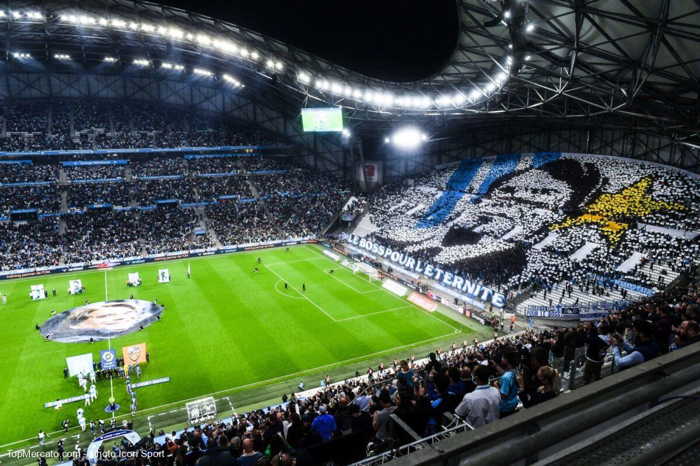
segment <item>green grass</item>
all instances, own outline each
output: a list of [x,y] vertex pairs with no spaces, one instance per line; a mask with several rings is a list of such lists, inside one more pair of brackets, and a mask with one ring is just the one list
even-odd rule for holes
[[[8,444],[34,438],[39,429],[55,432],[65,417],[75,423],[76,404],[65,405],[61,410],[43,409],[44,402],[81,394],[76,381],[62,376],[66,356],[92,352],[96,361],[100,350],[108,348],[108,341],[91,344],[45,342],[33,326],[43,323],[54,309],[59,312],[82,304],[86,298],[93,302],[128,298],[131,293],[138,299],[157,300],[166,307],[162,319],[142,331],[110,341],[119,354],[123,345],[146,342],[152,358],[141,380],[170,376],[170,383],[138,389],[139,409],[157,413],[159,405],[182,406],[186,400],[212,394],[222,395],[248,387],[254,389],[310,373],[324,373],[334,368],[359,364],[382,355],[398,354],[409,348],[467,336],[473,329],[439,313],[428,313],[350,271],[329,260],[317,246],[297,246],[288,251],[277,249],[117,268],[113,270],[80,272],[1,282],[0,291],[8,296],[8,304],[0,307],[4,325],[0,329],[0,449],[8,449]],[[107,418],[103,410],[111,389],[108,381],[98,382],[99,399],[85,411],[88,419]],[[59,296],[34,303],[27,297],[31,284],[42,284],[49,290],[56,287]],[[69,278],[81,278],[87,294],[75,298],[66,294]],[[129,409],[123,380],[114,380],[114,393],[119,403]],[[137,289],[125,286],[127,272],[139,271],[145,285]],[[172,283],[157,284],[156,273],[159,268],[170,268]],[[259,273],[252,273],[258,256],[264,262]],[[186,279],[187,264],[191,264],[192,280]],[[302,282],[307,285],[306,293],[301,291]]]

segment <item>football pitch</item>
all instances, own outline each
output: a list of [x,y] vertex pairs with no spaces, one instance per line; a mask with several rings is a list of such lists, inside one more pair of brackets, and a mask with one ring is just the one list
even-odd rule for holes
[[[232,389],[266,383],[318,370],[368,360],[384,355],[384,361],[400,350],[443,341],[450,337],[467,338],[465,334],[479,331],[478,326],[468,327],[440,313],[429,313],[384,290],[379,282],[370,282],[366,275],[354,274],[324,255],[320,246],[308,245],[195,258],[0,282],[0,294],[8,295],[8,303],[0,306],[0,351],[0,450],[6,450],[11,444],[36,437],[37,431],[56,432],[67,417],[75,427],[77,403],[66,404],[59,410],[43,408],[43,403],[83,394],[75,379],[64,379],[65,357],[91,352],[96,362],[100,351],[111,346],[121,356],[121,346],[146,342],[151,357],[140,380],[170,377],[171,382],[137,389],[138,410],[153,410],[162,405],[184,405],[185,401]],[[34,326],[47,320],[53,311],[60,312],[90,302],[124,299],[131,297],[158,302],[166,307],[161,320],[136,333],[97,343],[62,343],[44,340]],[[108,419],[104,409],[111,392],[122,407],[118,415],[128,414],[129,403],[123,379],[115,379],[112,385],[106,380],[97,381],[98,399],[92,406],[84,407],[87,420]],[[31,302],[28,292],[32,284],[43,284],[47,290],[57,289],[58,296]],[[84,295],[68,296],[68,279],[80,278],[86,290]],[[144,284],[137,288],[126,287],[127,273],[139,272]],[[172,282],[162,284],[157,282],[157,270],[168,267]],[[261,261],[258,272],[254,271],[259,257]],[[188,266],[193,276],[187,278]]]

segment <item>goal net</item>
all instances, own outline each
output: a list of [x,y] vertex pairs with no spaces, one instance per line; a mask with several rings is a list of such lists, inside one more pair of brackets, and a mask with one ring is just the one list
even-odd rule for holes
[[366,275],[370,281],[374,280],[381,281],[380,272],[375,268],[367,264],[360,262],[355,262],[353,265],[353,273],[358,274],[362,274]]

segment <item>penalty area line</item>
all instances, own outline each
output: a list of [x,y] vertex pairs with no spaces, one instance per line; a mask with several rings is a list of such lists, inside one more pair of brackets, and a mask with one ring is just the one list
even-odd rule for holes
[[[382,354],[418,346],[429,343],[433,341],[454,335],[457,332],[451,332],[404,345],[390,348],[376,352],[312,368],[264,380],[225,389],[169,403],[136,412],[142,415],[147,412],[155,410],[159,410],[170,406],[184,403],[206,397],[215,396],[222,393],[235,392],[259,385],[264,385],[285,379],[304,375],[308,373],[343,365],[369,358]],[[151,416],[157,415],[157,412]]]
[[[459,332],[451,332],[446,334],[408,344],[390,348],[376,352],[328,364],[307,369],[293,373],[229,388],[184,399],[167,403],[157,406],[138,411],[134,414],[148,418],[152,418],[162,413],[156,412],[147,416],[146,414],[155,411],[164,410],[164,408],[211,396],[215,396],[222,393],[231,392],[235,392],[260,385],[263,386],[278,381],[304,375],[313,372],[337,366],[347,365],[347,364],[383,354],[418,346],[429,343],[433,341],[451,336]],[[27,439],[19,440],[6,444],[0,445],[0,449],[22,443],[36,440],[36,436]],[[64,432],[63,430],[50,432],[46,435],[51,436]],[[116,420],[130,415],[130,413],[116,416]],[[9,455],[9,453],[3,453],[0,457]]]
[[[349,283],[336,276],[336,273],[330,273],[330,270],[337,270],[335,269],[328,269],[324,271],[331,277],[348,288],[357,293],[363,295],[379,292],[377,291],[382,291],[382,289],[377,289],[373,287],[373,289],[365,291],[362,291],[353,286]],[[336,269],[339,270],[347,270],[343,268],[344,269]]]

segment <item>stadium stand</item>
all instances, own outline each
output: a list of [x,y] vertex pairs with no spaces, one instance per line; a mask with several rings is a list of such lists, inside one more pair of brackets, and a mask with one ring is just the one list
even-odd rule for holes
[[[348,196],[346,188],[330,177],[282,160],[264,158],[249,151],[234,154],[176,155],[161,154],[104,156],[93,155],[31,156],[16,162],[0,164],[0,214],[7,259],[2,265],[4,271],[62,264],[89,262],[218,246],[315,236],[328,226]],[[2,147],[6,149],[95,148],[139,147],[154,140],[141,140],[139,134],[157,128],[162,132],[148,137],[165,138],[163,146],[175,147],[170,129],[180,135],[195,134],[178,132],[187,124],[192,129],[205,132],[218,145],[223,141],[249,144],[261,142],[256,136],[244,140],[241,134],[226,135],[222,126],[205,116],[181,113],[165,108],[150,113],[140,104],[69,101],[48,103],[26,102],[6,107],[4,117],[16,116],[7,132],[58,134],[69,140],[76,132],[107,128],[110,134],[138,136],[128,141],[110,136],[102,139],[89,138],[90,144],[47,146],[28,145]],[[12,211],[36,208],[38,217],[11,219]],[[186,145],[205,144],[207,140],[198,137],[193,140],[181,140]],[[21,237],[30,231],[35,233],[33,239]],[[0,137],[0,145],[11,140]],[[43,219],[44,214],[59,215]],[[201,212],[195,209],[206,206]]]
[[[401,41],[395,62],[377,59],[376,40],[339,9],[333,24],[345,42],[327,43],[314,15],[301,8],[283,18],[284,5],[263,5],[259,31],[227,21],[228,9],[201,1],[192,12],[181,2],[93,0],[86,2],[8,2],[0,11],[6,48],[0,69],[0,300],[4,359],[0,360],[0,464],[11,466],[129,466],[482,465],[699,464],[700,442],[700,146],[698,99],[700,0],[653,2],[563,2],[456,0],[456,19],[413,15],[406,4],[402,26],[416,19],[407,39],[393,33],[382,8],[356,14],[379,21],[385,49]],[[280,17],[300,35],[290,45],[261,32],[277,30]],[[332,50],[337,63],[313,54],[319,43]],[[370,58],[358,56],[368,42]]]
[[[403,183],[386,186],[369,198],[369,216],[376,229],[369,236],[374,240],[493,286],[510,290],[531,290],[532,295],[518,307],[522,312],[531,307],[588,304],[640,298],[664,288],[698,256],[700,182],[696,176],[666,167],[601,156],[544,153],[532,155],[512,155],[487,159],[464,161],[456,167],[443,168],[416,178],[409,186]],[[580,214],[574,207],[579,205],[585,206]]]
[[0,138],[0,150],[10,152],[27,151],[86,149],[162,147],[194,147],[248,144],[253,145],[263,141],[258,133],[227,127],[220,117],[192,112],[183,112],[181,108],[162,105],[155,106],[139,101],[116,101],[75,99],[71,100],[52,99],[47,101],[42,100],[17,102],[4,106],[0,117],[6,126],[6,131]]
[[[399,455],[421,450],[441,452],[428,446],[462,432],[478,434],[483,423],[490,424],[507,415],[508,381],[515,373],[517,381],[513,394],[518,411],[526,412],[553,399],[576,400],[574,388],[593,383],[606,376],[700,342],[698,323],[700,308],[700,279],[694,269],[683,284],[647,299],[602,320],[598,328],[589,324],[572,329],[527,331],[515,336],[498,338],[489,342],[466,342],[443,351],[438,350],[423,360],[392,361],[367,370],[367,374],[292,396],[281,405],[241,414],[219,423],[201,425],[182,431],[153,433],[143,448],[174,454],[191,463],[216,453],[221,446],[229,450],[234,459],[245,454],[274,461],[294,459],[297,464],[384,464]],[[473,404],[476,395],[486,389],[486,382],[495,385],[495,417],[484,420],[481,407]],[[646,382],[650,387],[656,378]]]

